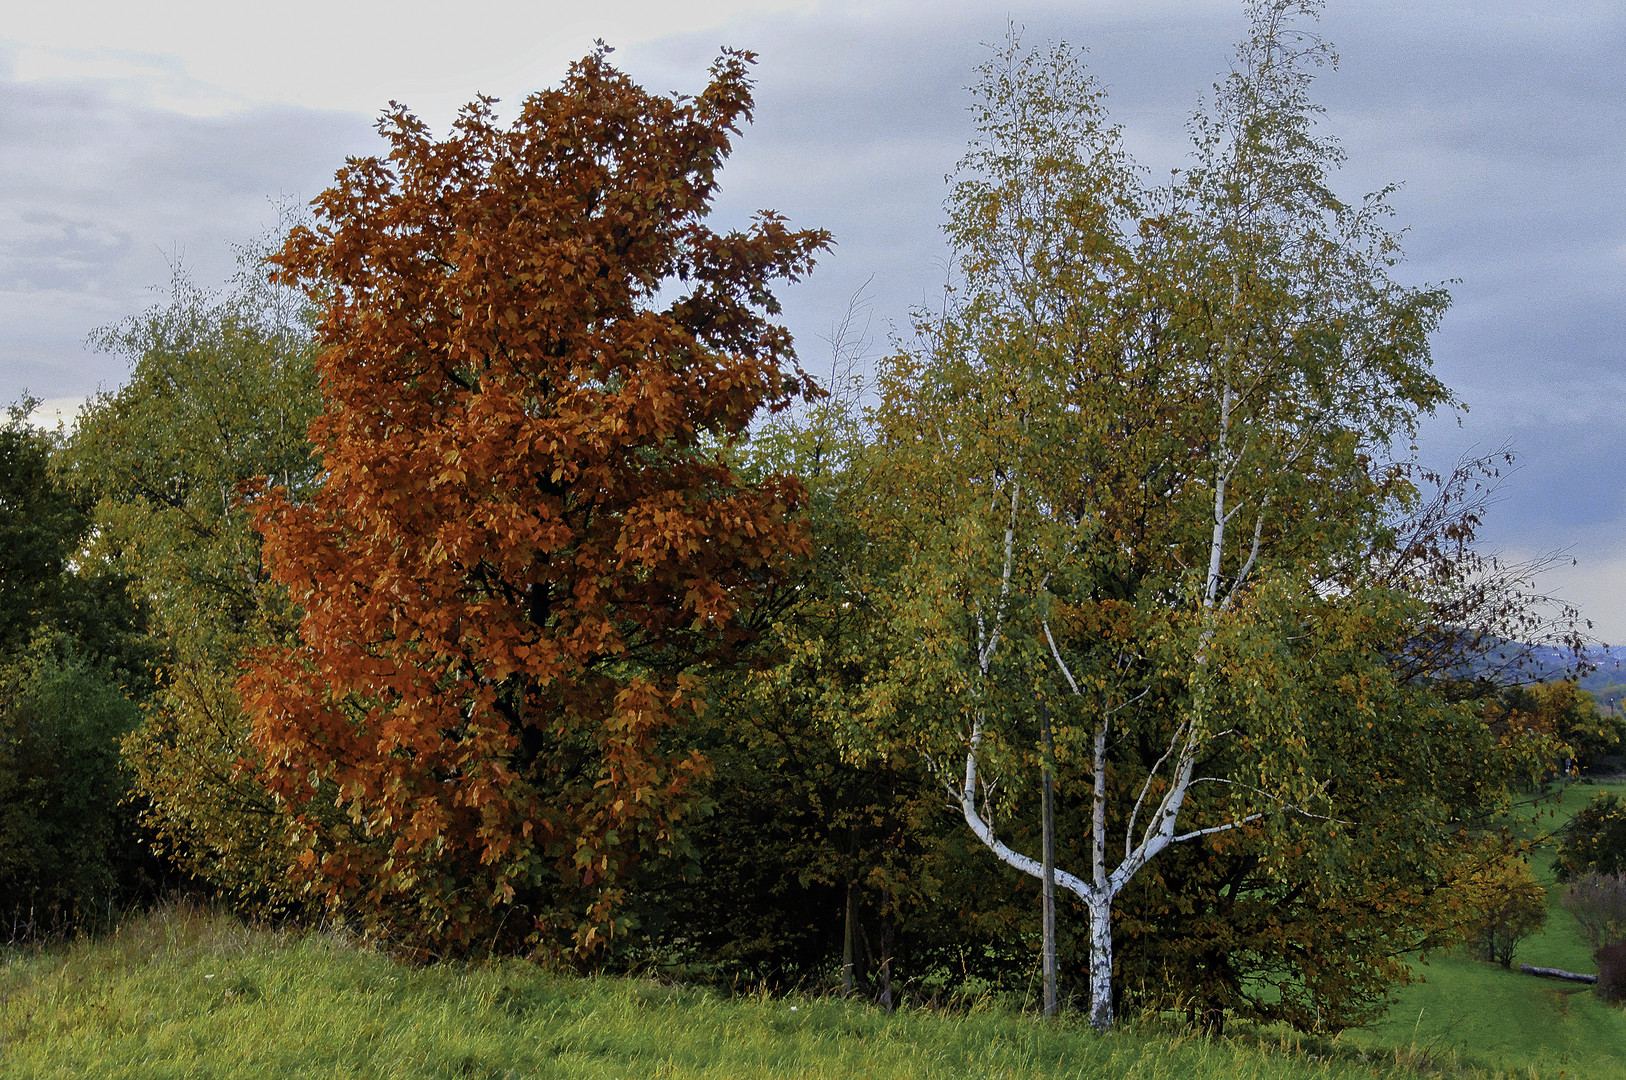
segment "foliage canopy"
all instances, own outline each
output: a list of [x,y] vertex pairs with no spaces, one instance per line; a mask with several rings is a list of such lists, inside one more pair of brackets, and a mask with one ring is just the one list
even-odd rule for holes
[[94,553],[121,572],[147,611],[151,644],[160,652],[158,684],[139,725],[124,740],[123,753],[160,849],[177,864],[243,904],[279,908],[297,900],[286,886],[286,819],[256,778],[245,720],[233,686],[246,651],[289,638],[296,620],[284,590],[262,572],[259,541],[240,502],[239,487],[256,477],[272,475],[293,493],[308,490],[317,474],[305,433],[318,404],[310,335],[299,298],[266,283],[260,250],[241,250],[239,276],[222,296],[199,288],[178,272],[165,303],[93,334],[92,342],[131,361],[131,378],[117,390],[88,400],[61,455],[64,473],[94,505]]
[[[725,50],[697,98],[651,96],[611,67],[604,48],[573,65],[561,87],[529,96],[511,127],[500,127],[486,97],[466,107],[442,142],[398,104],[379,121],[389,155],[352,161],[316,203],[316,226],[296,229],[274,262],[319,305],[317,369],[324,407],[309,430],[324,472],[310,496],[272,490],[256,507],[269,568],[304,612],[296,648],[262,651],[240,684],[271,791],[295,812],[300,878],[337,901],[353,904],[402,940],[440,951],[519,945],[590,952],[617,928],[628,873],[641,858],[670,852],[703,760],[680,736],[706,699],[696,666],[749,638],[749,613],[772,600],[784,563],[807,550],[794,516],[802,491],[791,478],[741,479],[725,451],[760,410],[778,410],[813,388],[794,360],[770,285],[806,273],[826,234],[793,231],[769,211],[743,231],[715,232],[705,224],[722,162],[752,107],[747,54]],[[335,805],[346,818],[330,830],[318,811]]]

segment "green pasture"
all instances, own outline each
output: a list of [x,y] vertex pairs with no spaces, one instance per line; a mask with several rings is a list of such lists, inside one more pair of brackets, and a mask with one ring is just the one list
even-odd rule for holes
[[1563,890],[1553,875],[1554,832],[1601,790],[1626,795],[1626,781],[1569,784],[1553,799],[1519,809],[1521,834],[1533,843],[1531,862],[1536,878],[1548,886],[1549,910],[1544,930],[1520,943],[1512,972],[1459,955],[1434,954],[1414,968],[1421,981],[1397,990],[1387,1017],[1380,1023],[1344,1035],[1342,1040],[1364,1048],[1411,1044],[1436,1054],[1457,1056],[1507,1070],[1536,1068],[1539,1075],[1590,1078],[1626,1077],[1626,1013],[1595,998],[1589,985],[1532,977],[1515,970],[1520,962],[1589,974],[1596,973],[1590,946],[1580,935],[1573,916],[1558,903]]

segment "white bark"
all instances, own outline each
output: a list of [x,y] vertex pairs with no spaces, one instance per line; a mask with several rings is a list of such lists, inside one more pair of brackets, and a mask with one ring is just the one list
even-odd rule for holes
[[1090,978],[1091,1000],[1090,1020],[1092,1028],[1100,1032],[1111,1030],[1115,1020],[1112,1002],[1112,989],[1113,941],[1111,925],[1112,899],[1087,904],[1090,923]]

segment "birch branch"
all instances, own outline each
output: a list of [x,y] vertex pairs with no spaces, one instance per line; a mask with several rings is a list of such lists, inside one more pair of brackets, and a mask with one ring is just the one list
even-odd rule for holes
[[1139,814],[1149,792],[1152,783],[1163,765],[1181,742],[1188,722],[1182,722],[1174,734],[1164,752],[1152,767],[1142,785],[1126,825],[1125,834],[1125,851],[1124,858],[1126,862],[1132,857],[1134,830]]
[[1058,666],[1071,688],[1075,696],[1082,696],[1080,688],[1060,654],[1049,627],[1048,619],[1044,619],[1042,625],[1045,635]]
[[1231,830],[1256,820],[1261,819],[1264,815],[1261,811],[1239,819],[1220,825],[1171,836],[1169,843],[1178,843],[1208,835]]
[[1268,494],[1263,502],[1255,525],[1250,552],[1232,585],[1220,605],[1220,610],[1225,610],[1246,580],[1257,559],[1260,550],[1262,526],[1270,501]]
[[[999,601],[994,615],[992,632],[978,655],[978,663],[983,675],[987,675],[1001,633],[1005,606],[1010,590],[1013,566],[1014,538],[1020,493],[1020,478],[1013,478],[1011,497],[1011,509],[1004,540],[1004,563],[999,594]],[[978,611],[979,640],[983,633],[981,616]],[[1020,462],[1018,462],[1016,477],[1020,476]]]
[[1293,803],[1288,802],[1262,789],[1225,778],[1217,777],[1201,777],[1192,779],[1190,786],[1202,783],[1217,783],[1240,788],[1276,803],[1286,810],[1303,817],[1351,827],[1355,827],[1355,822],[1309,811]]

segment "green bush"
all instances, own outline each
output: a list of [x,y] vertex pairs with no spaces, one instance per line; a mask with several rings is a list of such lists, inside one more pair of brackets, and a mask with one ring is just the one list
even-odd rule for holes
[[1555,859],[1555,867],[1559,881],[1569,881],[1585,874],[1615,875],[1626,871],[1626,808],[1613,793],[1599,793],[1583,808],[1563,831],[1563,838]]
[[0,908],[12,937],[82,918],[89,910],[113,899],[142,859],[130,810],[123,804],[129,782],[119,760],[118,739],[137,724],[140,711],[113,682],[75,651],[69,638],[48,638],[0,672]]
[[1541,930],[1548,914],[1546,890],[1533,878],[1528,863],[1520,859],[1507,859],[1496,862],[1486,869],[1478,895],[1479,920],[1469,933],[1468,947],[1476,959],[1496,963],[1505,969],[1511,969],[1515,952],[1521,942]]

